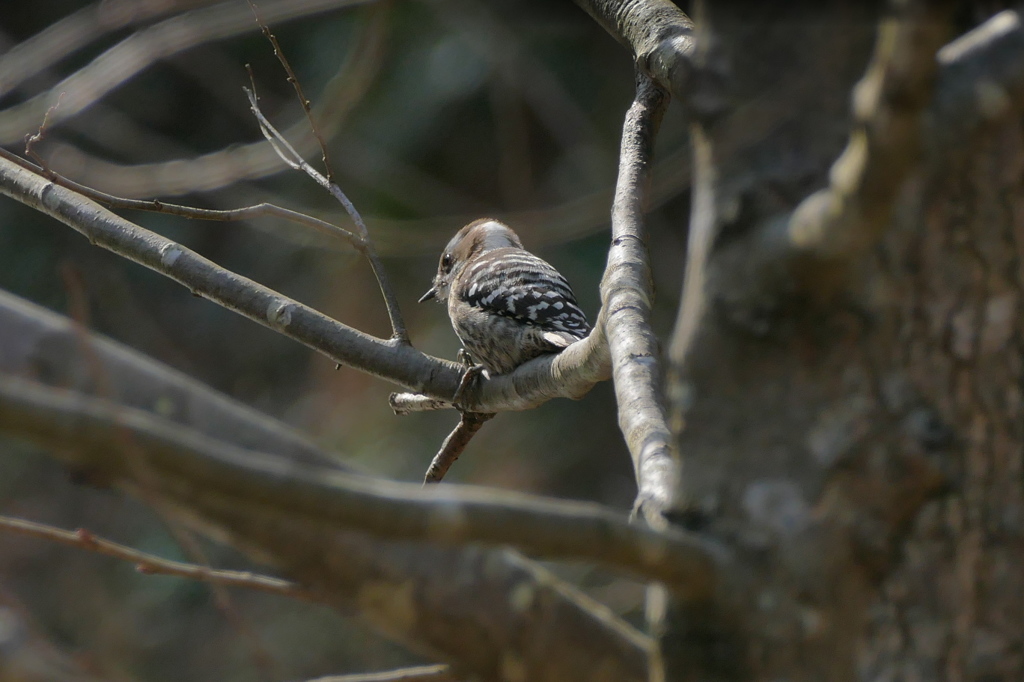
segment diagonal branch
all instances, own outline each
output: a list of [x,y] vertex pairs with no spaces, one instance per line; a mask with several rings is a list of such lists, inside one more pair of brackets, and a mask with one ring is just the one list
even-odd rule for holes
[[[626,682],[646,680],[648,639],[544,569],[510,551],[388,542],[288,513],[271,512],[259,499],[229,497],[187,475],[172,476],[154,468],[154,475],[165,481],[182,518],[315,591],[321,602],[359,616],[388,635],[439,661],[448,661],[484,680],[500,679],[501,664],[511,656],[523,664],[528,679],[535,682],[554,682],[569,679],[594,679],[598,672]],[[90,334],[90,345],[101,363],[119,407],[146,410],[177,431],[193,432],[252,451],[272,452],[282,461],[345,470],[336,455],[322,451],[288,427],[122,345]],[[93,392],[81,344],[70,320],[0,291],[0,369],[23,376],[37,376],[51,385]],[[106,482],[137,488],[113,472]],[[458,576],[459,596],[452,597],[452,576]],[[112,451],[93,454],[121,461]],[[524,632],[544,632],[544,637],[523,637]],[[553,646],[563,653],[550,657]]]
[[309,680],[305,682],[457,682],[457,678],[452,675],[448,665],[429,665],[400,669],[386,672],[342,675],[333,675]]
[[446,438],[428,467],[424,477],[424,484],[435,483],[440,483],[450,468],[463,452],[473,437],[485,423],[496,415],[491,413],[460,412],[460,420],[454,429]]
[[[450,400],[460,384],[463,366],[428,356],[405,344],[375,338],[336,321],[304,305],[219,266],[179,244],[124,219],[75,193],[0,157],[0,192],[55,218],[86,236],[93,244],[105,248],[175,280],[193,292],[322,353],[335,361],[434,398]],[[607,354],[603,352],[603,335],[594,334],[557,355],[538,358],[518,368],[515,372],[478,383],[463,395],[463,407],[480,413],[530,409],[555,397],[581,398],[596,383],[608,378]]]
[[167,575],[226,586],[246,588],[314,602],[313,596],[294,583],[284,580],[243,571],[212,569],[205,566],[170,560],[137,550],[94,535],[86,530],[69,531],[44,524],[0,515],[0,531],[6,531],[39,538],[134,563],[140,573],[156,575]]
[[166,479],[187,476],[191,484],[239,500],[259,499],[263,507],[340,528],[362,530],[384,538],[455,544],[478,542],[511,545],[548,558],[593,560],[678,585],[682,592],[705,593],[718,560],[714,549],[683,533],[660,533],[643,526],[630,525],[624,517],[598,505],[562,501],[467,487],[422,488],[414,484],[402,484],[291,463],[264,453],[234,447],[165,421],[151,414],[70,392],[0,375],[0,430],[61,450],[62,455],[105,476],[134,479],[137,472],[119,453],[119,434],[127,432],[146,454],[148,469],[154,471],[145,487],[167,486]]

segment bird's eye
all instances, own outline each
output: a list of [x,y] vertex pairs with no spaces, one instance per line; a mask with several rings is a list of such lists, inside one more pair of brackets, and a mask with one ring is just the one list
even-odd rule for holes
[[443,270],[447,271],[451,269],[452,265],[452,255],[449,253],[445,253],[441,260],[441,266]]

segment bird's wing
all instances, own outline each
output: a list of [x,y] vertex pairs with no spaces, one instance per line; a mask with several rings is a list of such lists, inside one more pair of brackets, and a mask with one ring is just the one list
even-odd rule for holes
[[557,333],[564,333],[574,338],[583,338],[589,332],[590,327],[568,283],[562,275],[544,260],[522,249],[501,248],[486,253],[467,266],[466,274],[460,277],[460,286],[455,294],[469,304],[493,314],[509,317],[526,324],[556,333],[552,338],[560,338]]

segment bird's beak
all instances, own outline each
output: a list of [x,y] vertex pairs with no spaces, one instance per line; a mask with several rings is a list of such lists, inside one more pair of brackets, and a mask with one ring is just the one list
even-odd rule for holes
[[436,297],[437,293],[436,287],[433,287],[427,291],[418,301],[420,303],[430,300]]

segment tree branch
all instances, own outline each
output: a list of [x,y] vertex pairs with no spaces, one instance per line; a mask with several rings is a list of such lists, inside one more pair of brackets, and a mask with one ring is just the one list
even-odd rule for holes
[[449,469],[459,457],[473,437],[485,422],[497,415],[490,413],[461,412],[460,420],[452,432],[446,437],[425,473],[424,484],[435,483],[440,483]]
[[448,665],[427,665],[400,669],[386,672],[329,676],[317,678],[305,682],[457,682],[457,678],[452,675]]
[[693,32],[694,24],[677,6],[668,0],[575,0],[577,4],[589,14],[617,40],[631,50],[638,66],[666,91],[684,102],[692,75],[691,56],[694,49]]
[[39,538],[134,563],[140,573],[180,577],[192,580],[234,587],[241,587],[309,601],[315,601],[312,595],[303,591],[300,586],[288,581],[244,571],[213,569],[204,566],[170,560],[150,554],[98,537],[83,529],[68,531],[44,524],[0,515],[0,529],[19,534]]
[[261,452],[239,448],[168,423],[151,414],[32,382],[0,376],[0,430],[67,453],[69,460],[105,476],[135,479],[136,471],[119,453],[119,433],[128,433],[146,455],[147,468],[155,472],[153,485],[161,485],[160,477],[187,477],[191,485],[241,499],[259,499],[265,508],[346,529],[358,529],[385,538],[452,544],[475,542],[511,545],[548,558],[593,560],[678,585],[682,592],[705,593],[718,559],[711,548],[682,533],[662,533],[628,523],[625,518],[598,505],[561,501],[462,486],[424,489],[414,484],[402,484],[300,465]]
[[[530,681],[553,682],[568,679],[594,679],[600,670],[626,682],[645,681],[649,640],[548,572],[512,552],[384,542],[362,533],[319,523],[318,519],[271,511],[257,498],[234,498],[201,484],[199,473],[173,476],[150,466],[182,518],[222,541],[226,541],[313,590],[323,603],[360,616],[380,630],[437,660],[450,661],[486,680],[499,680],[503,660],[522,664]],[[147,410],[177,431],[198,432],[249,451],[273,452],[291,462],[315,466],[317,471],[340,467],[338,461],[274,419],[228,399],[196,381],[113,342],[90,334],[88,344],[108,378],[109,394],[119,402],[118,415],[126,406]],[[0,291],[0,370],[40,378],[53,385],[94,392],[92,373],[86,370],[82,342],[71,321]],[[123,463],[123,457],[106,450],[94,455]],[[129,477],[119,478],[107,480],[135,489]],[[550,636],[522,638],[526,631],[545,632]],[[453,576],[458,576],[458,596],[453,596]]]
[[[331,319],[321,313],[221,267],[181,245],[126,220],[71,191],[6,160],[0,158],[0,192],[61,221],[87,237],[92,242],[173,279],[195,293],[320,352],[335,361],[435,398],[449,401],[460,384],[463,366],[426,355],[403,343],[377,339]],[[495,412],[530,409],[556,397],[581,398],[594,384],[608,377],[607,357],[601,348],[603,335],[594,334],[557,355],[540,357],[518,368],[515,372],[479,382],[463,395],[464,408],[478,412]]]
[[638,70],[636,98],[628,111],[624,122],[617,187],[612,212],[612,244],[602,285],[602,315],[611,355],[620,426],[632,456],[639,491],[635,508],[651,520],[657,519],[672,506],[679,477],[679,465],[661,396],[662,372],[658,339],[649,325],[654,292],[651,280],[646,228],[644,222],[654,140],[668,101],[668,94]]
[[847,148],[831,168],[829,187],[807,197],[794,211],[789,226],[790,239],[796,248],[824,259],[853,258],[863,252],[888,225],[892,207],[906,178],[917,165],[921,155],[924,115],[931,100],[938,64],[935,55],[948,37],[953,2],[928,0],[903,0],[900,14],[882,19],[872,60],[865,75],[854,90],[853,105],[854,126]]
[[[262,132],[285,164],[303,172],[329,192],[343,207],[355,225],[363,243],[362,252],[369,262],[384,299],[392,330],[392,340],[405,345],[409,345],[409,338],[396,296],[386,272],[370,238],[366,224],[350,199],[332,179],[333,172],[330,168],[327,152],[319,132],[313,126],[313,134],[320,141],[323,160],[328,169],[327,177],[316,171],[265,117],[259,107],[253,83],[253,90],[246,90],[252,112],[255,116]],[[275,47],[275,51],[288,71],[300,97],[302,93],[297,80],[280,51],[279,47]],[[303,106],[312,125],[308,102],[303,99]],[[271,36],[272,43],[276,46],[276,39],[263,24],[266,35]]]

